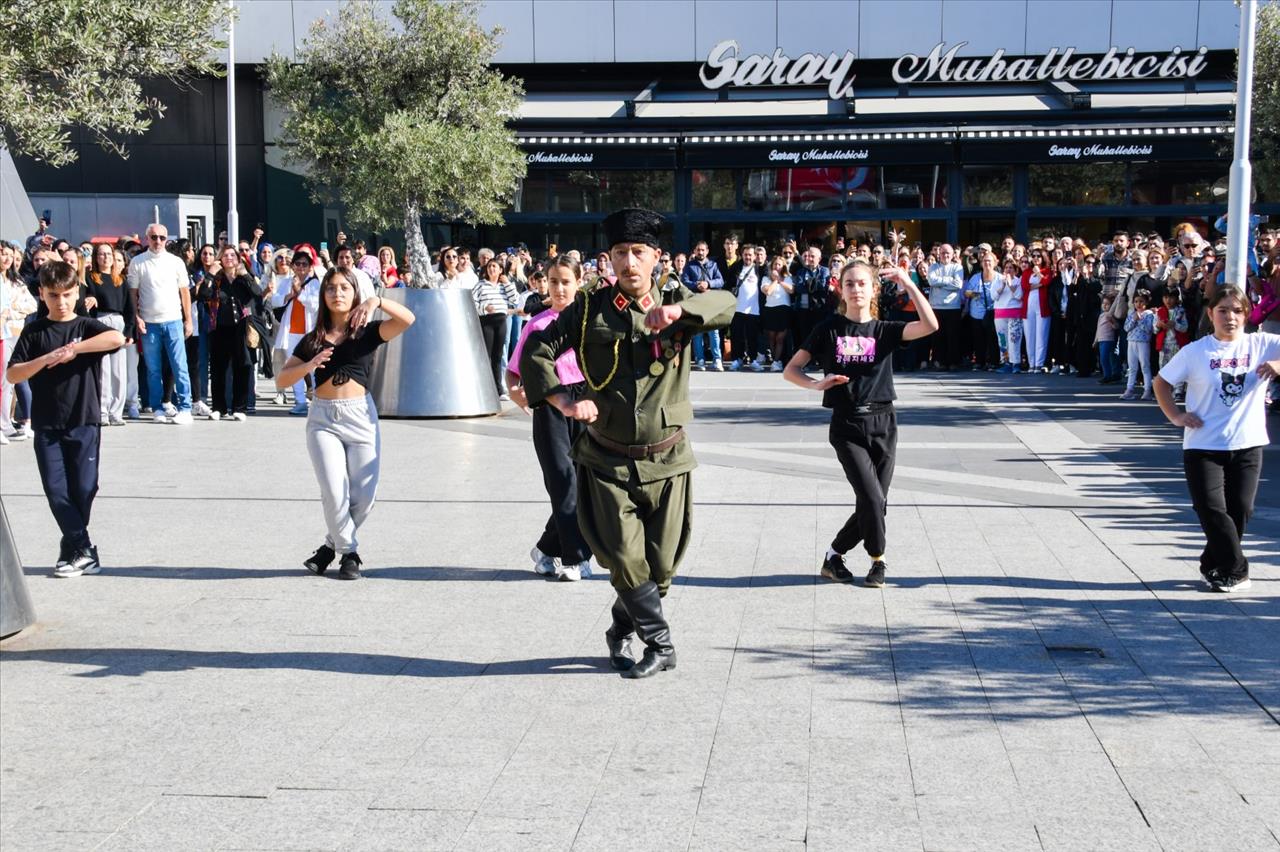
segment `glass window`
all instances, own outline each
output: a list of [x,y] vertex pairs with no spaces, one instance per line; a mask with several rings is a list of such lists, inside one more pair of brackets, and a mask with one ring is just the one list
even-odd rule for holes
[[1013,169],[1009,166],[980,166],[963,166],[963,206],[968,207],[1013,207]]
[[[662,211],[674,210],[674,172],[661,170],[540,170],[532,173],[525,183],[522,207],[523,212],[602,213],[621,207],[636,206]],[[531,185],[538,177],[540,173],[545,174],[548,187],[544,205],[534,206],[538,199],[531,190]]]
[[760,169],[747,172],[744,193],[744,204],[747,210],[816,211],[841,209],[846,180],[846,170],[841,168],[795,168],[791,169]]
[[1028,167],[1031,206],[1099,206],[1122,205],[1125,199],[1125,163],[1092,163],[1079,165],[1071,164],[1034,164]]
[[694,209],[728,210],[736,208],[735,171],[728,169],[695,169],[692,173],[692,205]]
[[1214,181],[1227,176],[1229,164],[1213,162],[1136,162],[1131,164],[1132,190],[1133,203],[1141,205],[1194,204],[1220,203],[1221,199],[1214,198],[1211,191]]
[[882,207],[880,187],[880,169],[876,167],[860,167],[850,169],[845,184],[845,195],[847,208],[851,210],[878,210]]
[[884,166],[881,170],[881,183],[884,207],[890,209],[945,209],[948,205],[948,173],[945,167],[937,165]]

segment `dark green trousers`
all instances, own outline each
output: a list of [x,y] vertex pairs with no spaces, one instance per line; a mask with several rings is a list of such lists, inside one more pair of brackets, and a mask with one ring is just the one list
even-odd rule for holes
[[617,482],[600,476],[589,468],[578,466],[578,521],[582,534],[601,567],[609,571],[612,586],[619,591],[634,589],[649,581],[655,582],[661,595],[666,594],[690,539],[692,511],[691,477],[689,472],[646,484]]

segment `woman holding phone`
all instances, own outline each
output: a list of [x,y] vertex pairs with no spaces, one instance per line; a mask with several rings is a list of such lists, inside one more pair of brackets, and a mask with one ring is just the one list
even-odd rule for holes
[[[303,338],[276,377],[277,388],[283,390],[314,372],[315,391],[307,422],[307,446],[320,487],[327,532],[324,543],[303,564],[312,573],[323,574],[336,557],[340,559],[339,579],[359,580],[362,561],[358,553],[357,532],[373,507],[379,475],[380,445],[377,411],[368,389],[374,352],[384,343],[402,334],[414,321],[414,314],[402,305],[376,297],[361,301],[355,273],[335,267],[326,272],[320,287],[321,296],[315,328]],[[374,309],[381,308],[391,319],[367,322]]]
[[[873,563],[863,583],[872,588],[885,586],[887,543],[885,521],[888,493],[894,469],[897,434],[892,354],[905,342],[926,337],[938,330],[938,320],[928,300],[906,272],[897,266],[878,270],[858,258],[846,264],[841,274],[841,312],[820,322],[785,368],[784,378],[799,387],[823,392],[823,406],[832,409],[828,438],[856,495],[855,510],[837,534],[821,564],[821,576],[842,583],[854,579],[845,564],[845,555],[861,542]],[[879,320],[880,287],[891,283],[908,293],[920,318],[911,322]],[[815,358],[825,374],[821,380],[810,379],[802,369]]]

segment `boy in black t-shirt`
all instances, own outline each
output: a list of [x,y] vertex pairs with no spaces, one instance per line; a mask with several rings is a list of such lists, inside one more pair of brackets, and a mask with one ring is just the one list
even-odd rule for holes
[[[823,391],[823,405],[832,410],[829,440],[856,495],[855,509],[828,549],[820,570],[821,577],[845,583],[853,580],[843,556],[861,542],[873,563],[863,583],[874,588],[885,586],[887,538],[885,521],[888,492],[894,470],[897,436],[891,356],[903,343],[929,336],[938,330],[938,321],[925,296],[904,271],[894,265],[877,270],[864,261],[855,259],[843,268],[839,280],[844,313],[826,318],[814,328],[784,370],[784,378],[800,387]],[[920,319],[910,322],[882,321],[878,318],[881,293],[888,286],[901,287],[915,306]],[[825,375],[820,381],[808,378],[803,367],[815,359]]]
[[23,328],[5,376],[12,384],[28,380],[32,395],[31,418],[37,464],[49,504],[62,534],[60,553],[53,576],[66,577],[100,573],[97,550],[91,543],[87,528],[93,500],[98,488],[98,457],[100,441],[100,362],[103,355],[124,346],[124,335],[99,321],[74,313],[79,293],[76,271],[62,261],[44,265],[39,272],[39,294],[48,314]]

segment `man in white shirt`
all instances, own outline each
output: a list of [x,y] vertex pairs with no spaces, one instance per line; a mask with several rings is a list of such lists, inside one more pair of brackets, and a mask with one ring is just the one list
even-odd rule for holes
[[931,339],[934,369],[951,370],[958,366],[960,358],[961,324],[963,301],[964,277],[963,267],[954,260],[954,248],[947,243],[938,248],[938,262],[929,265],[925,273],[929,284],[929,302],[939,320],[939,330]]
[[[192,423],[192,389],[186,356],[185,341],[193,332],[188,275],[183,260],[165,249],[168,235],[165,225],[153,224],[146,229],[148,250],[132,259],[126,282],[135,295],[137,331],[141,338],[148,379],[149,400],[157,422],[171,422],[183,425]],[[174,377],[174,405],[163,407],[162,357],[167,359]]]
[[758,343],[761,331],[760,308],[760,266],[757,266],[757,248],[753,245],[745,245],[741,253],[741,263],[737,265],[735,282],[733,287],[737,301],[730,340],[733,351],[732,369],[739,370],[746,368],[758,372],[763,370],[763,356],[759,351]]

